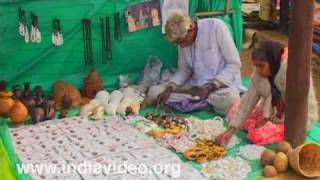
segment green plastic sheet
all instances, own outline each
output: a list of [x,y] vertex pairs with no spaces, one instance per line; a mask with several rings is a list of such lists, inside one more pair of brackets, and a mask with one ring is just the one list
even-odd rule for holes
[[[143,2],[143,0],[74,0],[71,1],[61,0],[52,1],[48,0],[36,1],[26,0],[14,1],[0,0],[0,80],[5,80],[9,82],[8,86],[29,81],[34,85],[42,85],[46,91],[51,91],[53,82],[57,80],[66,80],[81,89],[83,80],[91,68],[85,65],[83,51],[83,43],[81,19],[86,18],[91,19],[92,23],[93,54],[94,66],[100,74],[107,89],[112,89],[117,88],[118,82],[118,76],[121,74],[128,75],[132,81],[138,81],[147,59],[151,55],[159,57],[164,64],[164,68],[175,69],[176,65],[177,50],[174,45],[168,43],[161,33],[161,28],[157,27],[143,30],[132,33],[127,32],[124,13],[125,9],[130,5],[136,3]],[[36,43],[30,43],[26,44],[18,32],[18,8],[20,7],[26,11],[26,17],[28,26],[30,29],[31,19],[30,14],[33,13],[37,15],[39,19],[39,26],[42,36],[42,42],[38,44]],[[99,26],[99,17],[104,17],[109,16],[111,21],[112,47],[112,59],[105,64],[102,63],[101,50],[101,38]],[[241,39],[242,35],[241,16],[236,15],[240,13],[241,1],[236,0],[232,0],[232,9],[236,10],[236,13],[230,16],[219,17],[225,21],[233,34],[238,48],[241,49]],[[190,0],[190,14],[193,15],[196,11],[219,10],[224,8],[224,1],[218,0],[208,2],[200,0]],[[52,18],[57,18],[61,20],[62,30],[64,37],[64,45],[60,47],[53,46],[51,42],[52,26]],[[121,33],[122,37],[120,41],[114,39],[114,12],[120,12],[121,16]]]

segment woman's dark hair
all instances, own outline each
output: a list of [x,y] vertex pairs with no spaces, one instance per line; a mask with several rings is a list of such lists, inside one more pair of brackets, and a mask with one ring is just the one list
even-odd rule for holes
[[268,62],[270,66],[271,74],[269,78],[268,77],[271,86],[272,98],[272,105],[275,106],[281,96],[280,92],[277,88],[274,83],[275,76],[276,76],[280,68],[281,62],[281,56],[283,52],[283,47],[280,43],[273,41],[260,41],[257,46],[253,49],[251,57],[253,61],[254,60],[259,59],[259,60]]

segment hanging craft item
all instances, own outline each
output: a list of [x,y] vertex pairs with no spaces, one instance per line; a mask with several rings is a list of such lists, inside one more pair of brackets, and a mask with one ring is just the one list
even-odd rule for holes
[[36,14],[31,13],[31,18],[32,22],[31,29],[31,42],[33,42],[40,43],[41,41],[41,32],[39,31],[38,16],[34,15]]
[[53,32],[52,33],[52,43],[56,46],[60,46],[62,45],[64,40],[63,41],[63,36],[61,32],[61,24],[59,19],[54,18],[52,21]]
[[127,27],[129,32],[134,32],[142,29],[151,28],[156,26],[160,26],[161,21],[160,8],[160,1],[158,0],[151,0],[153,1],[144,2],[136,4],[133,5],[128,7],[125,13],[127,22]]
[[93,64],[92,44],[91,29],[91,21],[88,19],[83,19],[82,21],[83,27],[83,31],[84,49],[84,54],[85,64],[88,65],[92,66]]
[[29,41],[29,36],[28,29],[26,23],[25,11],[21,8],[19,8],[19,33],[23,38],[24,36],[25,43],[28,43]]
[[101,16],[100,19],[100,29],[101,33],[102,49],[102,63],[106,64],[107,60],[112,58],[111,42],[110,25],[110,18],[108,17],[106,17],[105,22],[104,24],[104,20]]
[[114,14],[115,31],[115,39],[117,40],[121,40],[121,36],[120,21],[120,13],[118,12]]

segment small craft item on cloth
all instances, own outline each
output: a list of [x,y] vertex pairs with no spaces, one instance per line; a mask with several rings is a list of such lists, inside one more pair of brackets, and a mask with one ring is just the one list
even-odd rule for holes
[[110,95],[110,98],[108,107],[106,108],[106,112],[110,115],[116,116],[116,112],[120,104],[123,97],[123,93],[121,91],[117,90],[113,91]]
[[8,115],[7,114],[13,106],[14,106],[15,102],[12,98],[13,93],[9,91],[0,91],[0,117],[4,117]]
[[169,115],[165,115],[149,114],[150,115],[146,115],[146,118],[154,122],[160,126],[164,128],[173,128],[177,126],[183,128],[181,129],[185,129],[187,123],[185,119],[181,116],[170,117]]
[[200,120],[199,118],[192,116],[187,118],[187,128],[189,136],[193,138],[193,139],[202,138],[210,139],[214,139],[219,135],[225,131],[225,128],[223,124],[223,119],[219,117],[218,116],[211,120]]
[[258,145],[263,145],[274,144],[280,142],[284,140],[284,125],[283,123],[279,124],[275,124],[269,121],[266,123],[261,127],[257,129],[252,129],[248,131],[248,135],[247,136],[250,142],[251,142]]
[[265,147],[263,146],[261,146],[249,144],[247,145],[241,146],[239,151],[241,156],[248,160],[256,160],[260,159],[261,155],[265,149]]
[[145,133],[146,133],[156,128],[158,128],[158,125],[155,123],[150,121],[144,120],[140,120],[136,122],[135,122],[133,126],[139,130],[140,132]]
[[184,155],[187,159],[196,161],[199,163],[203,163],[211,160],[216,159],[223,157],[227,154],[227,150],[226,152],[225,148],[218,146],[215,145],[213,141],[206,139],[202,139],[197,141],[196,145],[183,152]]
[[57,110],[61,110],[62,106],[61,102],[62,96],[66,94],[70,96],[72,100],[72,107],[75,106],[79,105],[82,101],[82,98],[80,92],[74,87],[70,84],[64,81],[57,81],[54,83],[54,87],[53,98],[56,103],[55,109],[56,108]]
[[175,135],[167,133],[168,134],[165,134],[161,140],[160,140],[163,145],[167,147],[175,149],[178,152],[183,152],[185,151],[194,145],[195,143],[185,135],[183,134],[179,134]]
[[228,157],[220,159],[212,161],[211,161],[203,165],[202,168],[201,172],[211,179],[232,180],[245,180],[252,169],[251,168],[247,161],[239,157]]

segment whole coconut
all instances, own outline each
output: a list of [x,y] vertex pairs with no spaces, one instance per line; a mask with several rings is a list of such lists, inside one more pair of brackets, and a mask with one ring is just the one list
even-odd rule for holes
[[270,165],[268,165],[264,167],[263,171],[263,175],[266,177],[274,177],[278,175],[278,173],[275,167]]
[[273,164],[276,169],[278,173],[283,173],[287,171],[288,169],[289,162],[288,159],[287,155],[282,152],[278,152],[275,157],[274,160]]
[[290,143],[286,141],[281,141],[283,142],[278,143],[276,148],[276,152],[282,152],[286,154],[288,151],[292,150],[292,147]]
[[275,157],[275,152],[267,149],[266,150],[265,149],[261,155],[261,163],[264,165],[272,165]]

